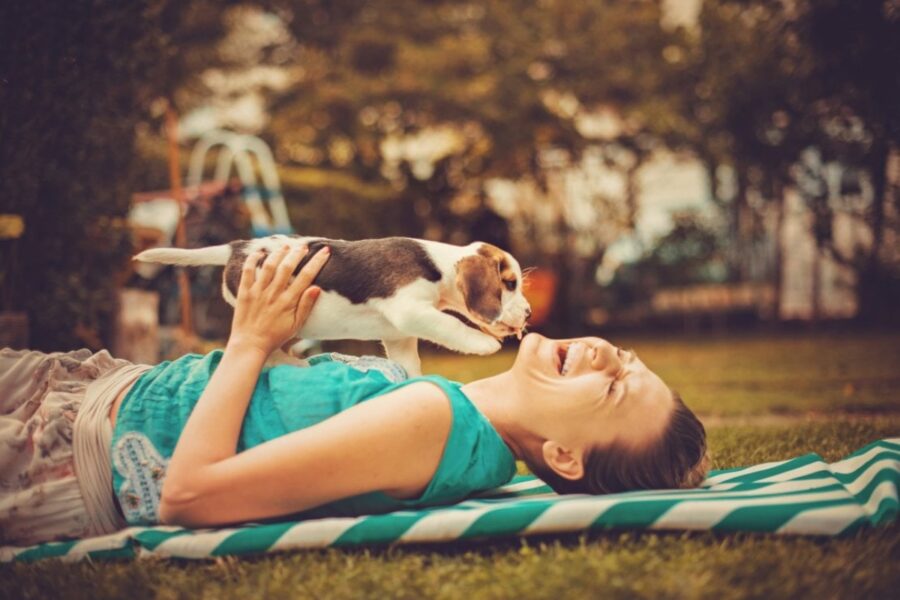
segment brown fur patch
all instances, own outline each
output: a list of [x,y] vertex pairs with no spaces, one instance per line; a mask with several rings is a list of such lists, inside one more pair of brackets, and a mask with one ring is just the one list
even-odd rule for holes
[[492,258],[485,256],[479,251],[479,255],[465,257],[457,263],[457,285],[463,295],[467,309],[473,314],[488,322],[492,322],[500,316],[502,309],[501,299],[502,295],[502,285],[497,262]]
[[511,290],[514,290],[518,282],[516,273],[508,259],[507,253],[494,245],[483,243],[478,251],[479,254],[495,262],[497,265],[501,281],[505,284],[512,284]]

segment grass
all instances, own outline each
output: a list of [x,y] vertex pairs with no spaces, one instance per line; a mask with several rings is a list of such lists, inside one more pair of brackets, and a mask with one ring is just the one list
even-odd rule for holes
[[62,597],[93,599],[110,597],[243,599],[276,597],[345,599],[360,598],[486,598],[615,598],[704,597],[729,598],[761,597],[778,598],[894,598],[899,580],[896,570],[900,547],[896,530],[883,530],[834,543],[808,538],[781,539],[761,535],[663,534],[611,533],[588,537],[521,542],[443,552],[426,549],[397,549],[385,551],[314,551],[252,559],[232,559],[192,564],[148,560],[126,565],[39,565],[31,568],[15,590],[7,588],[6,597],[21,599]]
[[[154,560],[66,564],[51,562],[0,566],[0,598],[241,598],[276,597],[321,598],[702,598],[889,598],[900,588],[900,526],[896,525],[840,539],[743,534],[620,532],[435,546],[309,551],[205,562]],[[876,439],[900,435],[900,381],[896,373],[900,335],[845,335],[834,338],[823,336],[784,339],[773,337],[652,342],[638,339],[630,344],[702,414],[721,418],[710,419],[709,440],[716,468],[725,468],[816,452],[833,461]],[[464,381],[503,368],[512,360],[510,353],[484,359],[426,356],[425,367]],[[847,381],[857,385],[851,393],[844,393]]]

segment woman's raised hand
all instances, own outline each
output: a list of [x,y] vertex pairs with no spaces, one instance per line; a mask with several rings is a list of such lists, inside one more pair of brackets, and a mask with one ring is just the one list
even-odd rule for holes
[[267,356],[296,334],[308,317],[322,289],[311,284],[331,254],[327,246],[316,253],[291,281],[291,275],[308,251],[305,246],[292,249],[285,247],[270,253],[260,269],[256,268],[263,255],[261,251],[250,254],[243,265],[231,333],[228,345],[248,347],[264,352]]

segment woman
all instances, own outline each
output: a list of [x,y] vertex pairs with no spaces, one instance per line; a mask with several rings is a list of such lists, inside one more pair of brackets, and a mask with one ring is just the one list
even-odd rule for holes
[[5,352],[0,375],[0,535],[7,544],[108,533],[128,524],[163,523],[200,527],[289,516],[357,515],[455,502],[477,491],[502,485],[513,476],[518,458],[560,492],[606,493],[629,489],[697,486],[706,471],[704,428],[673,392],[631,352],[625,352],[599,338],[553,341],[534,334],[525,337],[510,371],[462,386],[434,376],[398,381],[396,365],[380,359],[339,360],[323,355],[309,369],[285,365],[264,369],[265,360],[307,319],[320,290],[311,284],[329,253],[320,252],[292,279],[304,252],[273,252],[257,270],[261,255],[249,256],[243,268],[231,335],[224,350],[203,357],[192,355],[152,368],[112,360],[104,351],[95,356]]

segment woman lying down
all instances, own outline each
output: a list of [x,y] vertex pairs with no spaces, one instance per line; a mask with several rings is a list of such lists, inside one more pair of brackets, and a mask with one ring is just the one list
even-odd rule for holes
[[678,396],[634,355],[596,337],[554,341],[532,333],[525,338],[510,370],[463,386],[435,375],[408,379],[400,367],[384,359],[319,355],[308,369],[287,365],[263,368],[268,356],[302,326],[321,290],[311,284],[329,255],[320,251],[293,280],[290,276],[303,251],[272,253],[257,274],[253,267],[261,257],[250,255],[243,270],[231,335],[223,351],[187,356],[151,368],[112,358],[107,352],[44,353],[0,350],[0,543],[22,545],[107,534],[129,525],[165,524],[206,527],[283,517],[353,516],[453,503],[511,480],[519,458],[559,493],[603,494],[628,490],[693,487],[703,480],[707,465],[704,427]]

